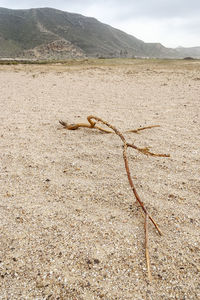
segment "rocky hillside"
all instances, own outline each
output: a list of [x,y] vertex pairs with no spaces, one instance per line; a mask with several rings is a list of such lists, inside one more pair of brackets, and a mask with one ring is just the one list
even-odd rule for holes
[[34,48],[29,50],[25,50],[23,53],[23,57],[25,57],[31,59],[50,59],[55,58],[59,60],[67,59],[80,58],[86,58],[86,56],[83,50],[78,47],[74,45],[70,42],[65,40],[66,39],[62,39],[60,40],[56,40],[49,43],[34,47]]
[[62,59],[73,58],[96,57],[157,57],[161,58],[165,57],[174,58],[184,56],[179,49],[170,49],[166,48],[160,44],[146,43],[136,38],[110,26],[102,23],[93,18],[49,8],[43,8],[23,10],[12,10],[4,8],[0,8],[0,58],[13,58],[11,57],[46,59]]

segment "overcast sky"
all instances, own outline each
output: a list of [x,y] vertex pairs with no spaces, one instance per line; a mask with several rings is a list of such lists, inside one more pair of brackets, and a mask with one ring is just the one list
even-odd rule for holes
[[34,1],[30,0],[6,0],[0,1],[0,7],[3,7],[15,9],[23,9],[41,7],[50,7],[60,9],[65,11],[78,13],[96,18],[100,21],[122,30],[146,42],[159,42],[168,47],[172,47],[183,46],[187,47],[192,46],[200,46],[200,0],[92,0],[58,0],[54,1],[48,0],[38,0]]

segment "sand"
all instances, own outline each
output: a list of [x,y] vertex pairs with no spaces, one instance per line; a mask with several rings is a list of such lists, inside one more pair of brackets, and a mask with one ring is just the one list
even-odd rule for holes
[[[200,210],[200,63],[193,61],[182,61],[166,62],[131,60],[124,63],[92,64],[69,66],[56,65],[48,66],[0,66],[0,152],[1,156],[0,165],[0,299],[70,299],[74,300],[107,299],[149,299],[158,300],[179,299],[198,299],[200,292],[199,214]],[[170,158],[148,157],[132,149],[128,150],[131,173],[138,192],[146,206],[161,228],[164,236],[159,236],[153,226],[149,223],[149,239],[152,279],[150,284],[147,279],[144,245],[144,217],[132,194],[127,178],[122,157],[122,142],[115,134],[103,134],[96,130],[84,129],[73,131],[65,130],[57,121],[61,119],[70,123],[84,122],[91,113],[115,125],[121,131],[159,123],[160,127],[143,131],[139,134],[125,133],[127,141],[141,147],[151,146],[151,151],[158,153],[170,153]]]

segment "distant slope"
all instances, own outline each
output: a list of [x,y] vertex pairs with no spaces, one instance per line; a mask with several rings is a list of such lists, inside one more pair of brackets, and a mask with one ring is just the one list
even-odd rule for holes
[[146,43],[136,38],[110,26],[102,23],[93,18],[83,16],[79,14],[70,13],[50,8],[43,8],[23,10],[12,10],[4,8],[0,8],[0,57],[16,57],[39,58],[49,59],[52,58],[60,59],[82,57],[131,57],[135,56],[144,57],[165,57],[173,58],[183,56],[178,50],[166,48],[160,44]]
[[[3,46],[3,54],[11,55],[16,52],[16,56],[17,55],[21,54],[23,50],[30,49],[42,43],[46,43],[55,39],[53,35],[43,33],[38,27],[36,22],[35,17],[34,11],[30,10],[12,10],[0,8],[0,50]],[[10,47],[10,44],[12,44],[14,48]]]
[[125,55],[129,52],[129,56],[139,52],[137,51],[142,41],[141,41],[107,25],[101,23],[95,19],[82,16],[83,15],[69,13],[49,8],[44,8],[25,10],[12,10],[1,8],[0,11],[0,55],[6,56],[21,55],[24,51],[32,49],[36,47],[50,43],[57,40],[64,40],[72,44],[82,50],[85,55],[94,57],[95,56],[116,56]]
[[187,57],[200,58],[200,47],[192,47],[186,48],[182,47],[178,47],[177,49],[176,47],[176,50],[182,58],[183,57]]

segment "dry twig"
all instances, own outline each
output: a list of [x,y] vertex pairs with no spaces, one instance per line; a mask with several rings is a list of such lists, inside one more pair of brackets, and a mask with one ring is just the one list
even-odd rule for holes
[[[151,282],[150,258],[149,253],[148,230],[148,220],[150,219],[153,224],[160,235],[162,235],[162,233],[158,225],[153,218],[148,212],[144,205],[144,204],[137,192],[132,180],[127,156],[127,148],[130,147],[146,155],[156,156],[163,157],[169,157],[169,155],[167,154],[156,154],[149,151],[149,148],[139,148],[133,144],[127,143],[125,138],[123,134],[115,127],[107,122],[98,117],[91,115],[87,117],[89,124],[82,123],[72,124],[67,124],[66,122],[60,121],[59,121],[61,125],[65,128],[69,130],[75,130],[81,127],[84,127],[93,129],[97,129],[103,132],[108,133],[114,133],[119,136],[123,143],[123,157],[126,171],[129,183],[135,197],[137,201],[141,207],[144,213],[145,217],[144,227],[145,233],[145,253],[147,266],[148,278]],[[153,125],[151,126],[139,128],[135,130],[129,130],[125,132],[128,132],[139,133],[139,131],[152,128],[155,127],[159,127],[159,125]],[[111,129],[112,131],[104,129],[95,124],[99,122],[105,125]],[[96,122],[92,121],[95,120]]]

